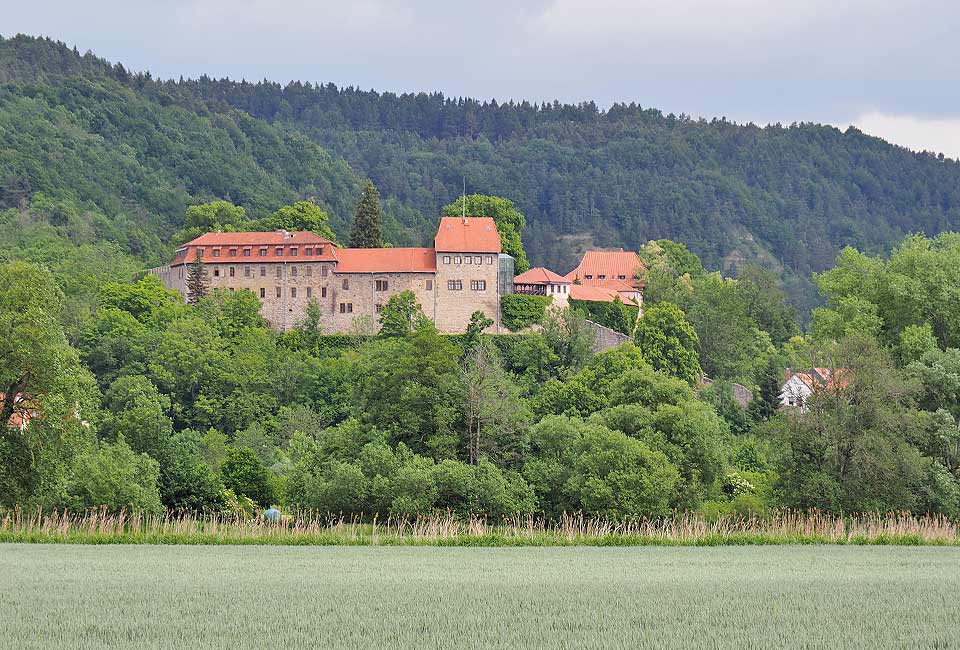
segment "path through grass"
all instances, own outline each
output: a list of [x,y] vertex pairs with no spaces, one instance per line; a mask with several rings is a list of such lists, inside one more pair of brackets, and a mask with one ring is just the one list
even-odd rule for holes
[[0,649],[185,648],[219,649],[252,648],[511,648],[960,648],[960,549],[938,547],[846,547],[842,546],[575,548],[81,546],[0,544]]

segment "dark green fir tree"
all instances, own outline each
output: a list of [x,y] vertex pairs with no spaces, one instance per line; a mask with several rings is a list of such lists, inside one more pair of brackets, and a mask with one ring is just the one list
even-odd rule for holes
[[350,246],[356,248],[380,248],[384,246],[381,227],[382,215],[380,204],[380,199],[378,191],[372,182],[368,181],[364,187],[358,204],[353,226],[350,237]]

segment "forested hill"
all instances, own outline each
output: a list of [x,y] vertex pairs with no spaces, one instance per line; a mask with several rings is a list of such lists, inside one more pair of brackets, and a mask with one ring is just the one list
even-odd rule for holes
[[[591,103],[578,105],[481,102],[420,93],[400,95],[306,83],[252,83],[209,79],[160,81],[46,40],[18,37],[0,42],[0,138],[0,208],[15,205],[38,191],[94,202],[112,219],[135,219],[149,236],[170,231],[182,217],[182,208],[190,198],[226,197],[256,212],[272,209],[293,195],[312,195],[331,209],[335,229],[344,230],[360,177],[369,176],[387,200],[388,234],[398,244],[427,238],[439,208],[457,198],[464,175],[469,191],[510,197],[528,218],[524,239],[532,263],[567,270],[586,246],[636,246],[654,237],[683,241],[711,267],[732,271],[744,260],[759,260],[780,269],[799,304],[812,301],[808,275],[830,265],[843,244],[874,252],[887,250],[909,232],[960,229],[960,162],[911,152],[857,132],[810,124],[766,127],[690,119],[632,105],[616,105],[603,112]],[[624,89],[624,94],[642,94],[642,89]]]

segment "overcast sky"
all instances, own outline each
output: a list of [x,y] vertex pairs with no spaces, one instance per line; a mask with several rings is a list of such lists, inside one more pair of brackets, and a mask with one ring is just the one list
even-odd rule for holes
[[855,126],[896,143],[960,158],[960,0],[534,0],[491,0],[458,3],[447,0],[89,0],[0,0],[0,33],[7,37],[19,32],[53,37],[136,70],[148,70],[162,77],[210,75],[235,78],[316,81],[395,91],[433,91],[480,98],[577,101],[591,99],[602,105],[633,101],[669,112],[763,123],[809,121]]

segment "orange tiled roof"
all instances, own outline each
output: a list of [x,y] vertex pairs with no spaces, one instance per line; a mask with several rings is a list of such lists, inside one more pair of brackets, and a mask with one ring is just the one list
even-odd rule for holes
[[569,284],[570,280],[543,267],[534,267],[514,278],[514,284]]
[[[21,395],[15,393],[14,400],[13,411],[7,423],[8,426],[13,428],[22,429],[26,427],[30,420],[36,417],[37,413],[28,401]],[[5,393],[0,393],[0,403],[5,399]]]
[[614,280],[625,281],[633,287],[644,286],[642,282],[635,280],[635,276],[638,270],[645,270],[645,266],[636,252],[619,250],[620,251],[587,251],[578,266],[565,276],[570,280],[579,279],[583,285],[596,286],[603,286],[604,282]]
[[500,253],[502,249],[500,238],[493,219],[489,217],[467,217],[464,221],[463,217],[441,217],[440,224],[435,239],[435,250],[443,252],[467,252]]
[[812,392],[826,388],[833,390],[846,388],[849,384],[849,379],[848,372],[841,369],[833,369],[821,367],[812,368],[810,372],[798,372],[788,369],[785,372],[785,382],[794,376],[801,380]]
[[[272,232],[216,232],[206,233],[183,245],[178,247],[172,266],[195,262],[198,249],[203,251],[203,263],[226,263],[285,262],[334,261],[336,257],[336,245],[326,239],[308,231],[274,231]],[[283,255],[276,255],[276,248],[283,248]],[[236,256],[230,256],[231,250],[236,250]],[[244,250],[250,250],[249,256],[244,256]],[[220,255],[216,256],[214,251],[219,251]],[[265,249],[265,255],[259,254]],[[308,248],[312,254],[307,254]]]
[[571,300],[579,300],[601,302],[613,302],[615,298],[619,293],[614,290],[601,287],[578,284],[571,284],[569,296]]
[[436,255],[434,249],[426,248],[373,248],[369,249],[351,248],[337,250],[338,262],[335,273],[377,273],[400,272],[415,272],[432,273],[436,272]]

